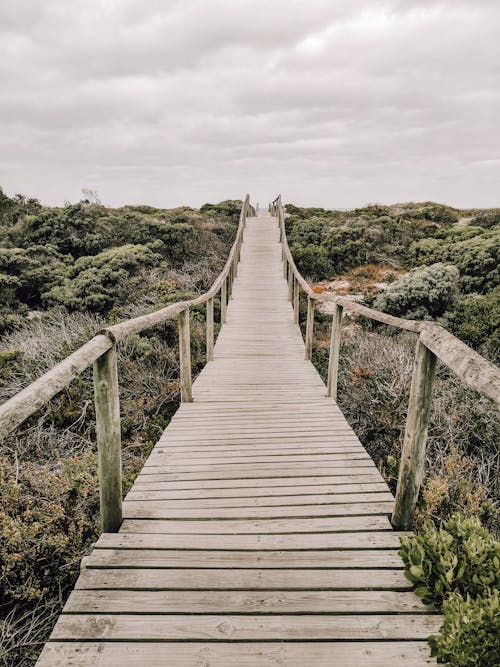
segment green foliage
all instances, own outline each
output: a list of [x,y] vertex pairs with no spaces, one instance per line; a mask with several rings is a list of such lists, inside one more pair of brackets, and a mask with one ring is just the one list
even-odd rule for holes
[[441,316],[452,306],[457,293],[459,273],[455,266],[439,263],[414,269],[389,285],[387,289],[376,296],[373,303],[374,308],[397,316],[402,316],[412,319],[427,319]]
[[291,249],[298,270],[305,276],[314,280],[318,280],[330,277],[333,271],[333,266],[324,248],[321,246],[310,245],[302,246],[298,244],[294,244]]
[[496,226],[500,225],[500,209],[493,209],[495,210],[486,211],[481,213],[474,218],[472,222],[473,225],[483,227],[488,229]]
[[410,256],[413,262],[418,265],[431,264],[437,262],[444,262],[454,264],[460,270],[460,289],[466,293],[477,292],[484,293],[500,284],[500,228],[494,228],[486,231],[477,227],[478,233],[471,238],[461,238],[461,234],[457,235],[452,233],[444,238],[427,239],[415,242],[410,249]]
[[126,245],[106,250],[94,256],[80,258],[70,267],[65,271],[59,284],[43,295],[45,302],[51,305],[63,305],[70,310],[90,310],[94,312],[104,312],[123,299],[127,289],[129,278],[137,273],[141,267],[158,266],[161,262],[162,257],[144,245]]
[[200,207],[200,212],[214,217],[223,216],[232,218],[236,223],[238,220],[243,202],[240,200],[227,200],[216,204],[206,203]]
[[450,322],[450,328],[452,332],[468,344],[476,348],[484,347],[493,359],[497,359],[500,351],[500,285],[485,295],[473,294],[462,297],[457,303]]
[[425,602],[434,602],[439,608],[450,592],[456,591],[464,595],[476,596],[486,594],[491,588],[500,586],[500,546],[476,517],[464,517],[459,514],[454,514],[449,521],[438,529],[432,521],[426,521],[417,535],[402,537],[400,554],[406,566],[405,575],[416,587],[415,592]]
[[341,273],[353,267],[369,261],[368,254],[368,246],[365,242],[364,233],[364,225],[358,225],[354,227],[337,227],[333,228],[325,235],[324,244],[328,256],[334,267],[336,273]]
[[449,226],[458,222],[459,218],[457,210],[447,206],[430,202],[422,206],[418,206],[408,211],[407,215],[414,219],[422,219],[431,221],[441,226]]
[[432,654],[441,663],[445,663],[452,667],[493,667],[500,664],[500,595],[498,590],[494,590],[474,598],[468,595],[464,597],[458,593],[451,593],[449,599],[443,603],[444,623],[438,634],[429,638]]

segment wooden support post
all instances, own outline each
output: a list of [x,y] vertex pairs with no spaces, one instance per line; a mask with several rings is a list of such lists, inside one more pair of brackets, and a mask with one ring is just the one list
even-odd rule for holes
[[294,275],[293,270],[291,264],[289,264],[288,267],[288,300],[293,303],[293,295]]
[[328,371],[327,384],[327,396],[332,397],[335,401],[337,397],[337,385],[339,357],[341,338],[341,328],[343,311],[343,307],[339,304],[335,304],[332,320]]
[[225,278],[222,283],[220,291],[220,297],[221,319],[221,324],[224,324],[226,322],[227,304],[227,278]]
[[312,354],[313,334],[314,326],[314,322],[315,300],[308,294],[307,315],[306,327],[305,350],[305,357],[307,360],[311,360]]
[[294,320],[294,324],[299,324],[299,304],[300,288],[298,280],[295,277],[293,280],[294,287],[293,298]]
[[94,378],[94,394],[95,400],[100,498],[100,511],[102,532],[118,532],[122,519],[121,445],[119,396],[116,345],[114,345],[93,363]]
[[396,494],[394,512],[392,516],[392,525],[398,529],[410,530],[412,526],[425,463],[426,444],[433,390],[436,362],[436,357],[419,339],[417,342],[406,424]]
[[283,264],[283,278],[287,279],[288,263],[286,257],[286,255],[284,255]]
[[181,398],[181,402],[193,402],[192,391],[191,358],[190,333],[190,312],[188,307],[179,314],[178,324],[179,322],[179,348],[180,370]]
[[207,300],[206,305],[206,355],[207,361],[213,360],[214,356],[214,298],[212,297]]

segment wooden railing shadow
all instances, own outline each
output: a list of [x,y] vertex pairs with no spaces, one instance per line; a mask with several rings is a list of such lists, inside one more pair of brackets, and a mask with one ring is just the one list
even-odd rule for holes
[[121,439],[118,370],[117,363],[117,343],[129,336],[174,318],[178,318],[181,402],[192,402],[192,385],[190,331],[190,308],[206,303],[206,354],[207,362],[213,359],[214,349],[214,299],[220,292],[221,310],[221,323],[225,322],[228,299],[237,271],[247,217],[255,216],[255,210],[250,203],[248,194],[242,205],[236,237],[223,269],[207,292],[192,300],[179,302],[153,312],[104,328],[94,337],[42,376],[0,406],[0,439],[5,437],[69,384],[86,369],[93,365],[100,500],[101,527],[103,532],[118,532],[122,521]]
[[283,205],[280,194],[269,206],[270,214],[278,217],[282,250],[283,273],[289,284],[289,300],[293,303],[295,323],[298,323],[300,289],[307,295],[307,312],[305,342],[305,358],[311,360],[315,307],[317,302],[333,302],[334,308],[331,333],[327,379],[327,395],[336,400],[342,318],[344,310],[357,313],[378,322],[410,332],[417,335],[413,372],[410,393],[392,523],[394,527],[403,530],[410,530],[413,525],[414,516],[424,469],[427,435],[431,409],[436,362],[438,358],[467,385],[489,399],[498,407],[500,403],[500,370],[494,365],[436,323],[403,319],[366,307],[346,297],[324,294],[316,294],[297,269],[287,242]]

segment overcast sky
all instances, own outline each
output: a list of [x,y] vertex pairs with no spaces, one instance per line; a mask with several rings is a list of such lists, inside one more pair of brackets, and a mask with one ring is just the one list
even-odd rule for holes
[[51,205],[80,199],[82,187],[97,190],[104,204],[146,203],[163,206],[192,205],[250,194],[263,204],[281,191],[285,200],[304,205],[349,207],[368,203],[433,200],[458,206],[500,206],[500,0],[17,0],[0,4],[0,184],[8,194],[19,192],[34,196]]

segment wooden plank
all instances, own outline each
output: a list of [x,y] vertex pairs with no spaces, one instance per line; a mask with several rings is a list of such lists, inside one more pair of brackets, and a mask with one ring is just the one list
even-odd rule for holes
[[176,456],[156,450],[149,458],[144,467],[167,465],[170,472],[180,469],[193,470],[204,469],[208,466],[248,465],[255,469],[255,464],[269,464],[281,467],[293,463],[312,463],[316,464],[336,462],[367,460],[372,461],[366,451],[347,451],[336,453],[318,453],[313,458],[309,455],[294,454],[284,455],[269,454],[265,456],[229,456],[201,455],[185,456]]
[[180,507],[186,508],[193,507],[258,507],[306,505],[329,504],[393,502],[392,494],[387,491],[367,493],[347,493],[291,495],[250,496],[224,497],[171,498],[169,493],[161,491],[140,492],[133,489],[126,497],[126,501],[130,503],[141,501],[166,501],[164,506],[173,508]]
[[259,477],[244,479],[240,478],[232,479],[196,480],[168,480],[162,475],[139,475],[134,485],[137,490],[156,489],[180,490],[193,489],[251,488],[256,489],[263,487],[272,487],[278,489],[286,487],[297,487],[329,484],[338,486],[344,484],[362,484],[383,483],[380,473],[367,473],[358,469],[355,475],[341,474],[337,475],[277,477],[273,476],[258,478]]
[[433,606],[423,604],[413,592],[381,591],[283,591],[273,592],[251,591],[175,591],[108,590],[76,590],[72,592],[65,607],[65,613],[128,613],[132,610],[138,614],[169,613],[243,613],[259,614],[280,613],[385,613],[412,614],[433,612]]
[[380,530],[393,530],[387,516],[352,516],[350,517],[343,517],[283,519],[262,519],[240,520],[236,519],[218,520],[193,520],[127,519],[123,521],[121,531],[126,532],[194,534],[198,535],[207,534],[222,534],[226,533],[235,534],[286,533],[341,532]]
[[342,590],[346,589],[371,590],[411,590],[412,586],[400,569],[313,569],[309,570],[293,569],[217,569],[202,570],[198,568],[132,569],[90,569],[84,568],[74,588],[81,589],[130,589],[147,590],[184,589],[237,590],[241,589],[270,590],[292,589],[297,590]]
[[102,534],[96,544],[96,548],[173,549],[186,549],[263,550],[286,550],[321,549],[400,549],[400,537],[408,534],[393,531],[360,532],[326,533],[305,533],[259,534],[199,534],[194,542],[191,534],[159,533],[134,533]]
[[123,518],[128,519],[166,519],[170,520],[201,519],[268,519],[302,517],[346,517],[368,515],[390,515],[393,510],[394,501],[386,502],[351,503],[337,504],[268,506],[254,507],[250,506],[234,507],[223,507],[175,508],[167,501],[156,500],[156,501],[123,502]]
[[424,667],[437,664],[435,660],[430,658],[428,645],[426,641],[340,642],[246,642],[217,642],[211,643],[189,642],[163,642],[124,642],[52,642],[46,645],[38,667],[82,667],[88,665],[95,667],[136,667],[140,664],[150,667],[164,667],[169,664],[178,667],[235,667],[274,667],[278,665],[289,667],[331,667],[335,665],[346,667],[387,667],[391,665],[404,665],[408,667]]
[[139,615],[124,614],[111,616],[101,615],[62,614],[53,631],[51,639],[70,639],[157,640],[241,640],[305,640],[402,639],[425,640],[430,635],[438,631],[442,623],[440,616],[431,614],[401,615],[396,614],[347,616],[337,615],[304,615],[298,616],[270,615],[263,621],[261,617],[249,615],[156,615],[145,618]]
[[396,550],[375,550],[371,549],[355,550],[304,550],[292,552],[283,550],[267,551],[244,551],[196,550],[156,549],[151,550],[137,549],[94,549],[85,562],[85,568],[141,568],[180,568],[184,567],[205,569],[210,568],[257,568],[261,569],[272,568],[328,568],[357,569],[362,568],[403,569],[403,562]]

